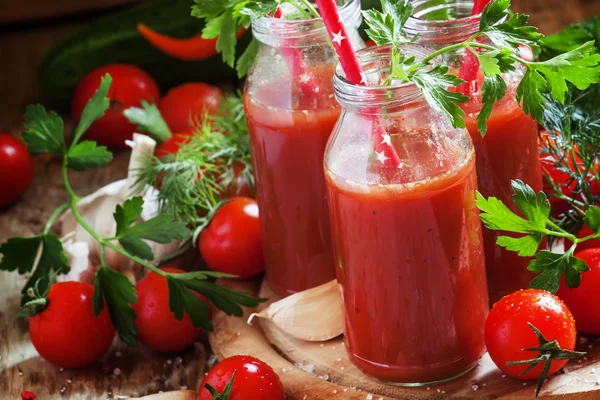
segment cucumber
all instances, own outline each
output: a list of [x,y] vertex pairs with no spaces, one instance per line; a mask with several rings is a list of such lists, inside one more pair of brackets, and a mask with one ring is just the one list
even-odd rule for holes
[[[55,108],[68,109],[75,86],[86,73],[100,66],[113,63],[123,63],[136,65],[151,75],[163,90],[178,84],[191,81],[213,82],[232,79],[236,77],[235,71],[223,63],[220,55],[197,61],[182,61],[165,55],[150,44],[136,31],[136,24],[142,23],[159,32],[170,36],[183,38],[195,35],[202,31],[204,22],[190,15],[192,0],[151,0],[135,6],[103,17],[68,37],[47,55],[40,66],[40,75],[45,96]],[[238,50],[242,51],[248,44],[251,36],[248,32],[238,43]]]

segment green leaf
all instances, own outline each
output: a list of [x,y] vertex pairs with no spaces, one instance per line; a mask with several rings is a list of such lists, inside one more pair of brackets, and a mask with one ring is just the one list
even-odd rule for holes
[[500,23],[504,18],[508,17],[510,6],[510,0],[496,0],[488,3],[481,14],[480,21],[479,31],[484,31],[489,28]]
[[486,77],[492,77],[501,73],[504,73],[515,70],[515,61],[511,58],[512,52],[507,49],[498,49],[493,51],[479,52],[474,52],[478,58],[483,72]]
[[448,73],[448,67],[439,65],[425,72],[418,72],[413,76],[413,80],[420,89],[427,100],[436,110],[443,112],[449,117],[454,127],[459,128],[464,128],[465,124],[463,119],[464,111],[456,104],[466,102],[470,98],[460,93],[447,90],[447,88],[456,86],[465,82],[454,75]]
[[571,248],[563,254],[559,254],[544,250],[540,251],[530,263],[528,269],[532,272],[540,274],[530,282],[530,287],[540,289],[546,290],[552,293],[556,293],[560,285],[560,281],[563,273],[565,274],[565,280],[568,287],[573,288],[578,287],[580,280],[580,273],[589,270],[584,261],[573,256],[573,249]]
[[260,43],[253,37],[249,45],[237,61],[236,68],[238,78],[242,78],[248,74],[257,56],[260,45]]
[[73,143],[77,143],[93,122],[102,117],[110,105],[110,101],[107,97],[109,89],[112,83],[112,77],[107,73],[101,80],[99,88],[88,102],[84,108],[78,125],[75,131]]
[[485,198],[477,191],[477,195],[476,206],[482,211],[481,218],[482,221],[488,229],[496,230],[500,230],[518,233],[543,233],[546,231],[540,229],[537,225],[519,216],[512,211],[501,201],[494,197]]
[[44,153],[63,154],[67,151],[64,139],[64,128],[62,118],[52,111],[48,113],[44,107],[39,105],[28,105],[24,116],[24,121],[25,130],[22,134],[23,139],[27,145],[30,152],[35,153]]
[[531,187],[520,180],[511,180],[511,186],[514,192],[513,199],[517,206],[528,220],[541,230],[545,229],[550,212],[550,204],[544,192],[540,191],[537,195]]
[[259,1],[253,0],[248,1],[237,4],[244,7],[239,7],[239,13],[257,19],[264,17],[275,12],[279,5],[279,2],[275,0],[263,0]]
[[235,49],[237,41],[236,34],[236,26],[231,11],[226,11],[223,15],[223,19],[221,25],[221,29],[216,45],[216,51],[222,53],[223,61],[232,68],[234,68],[235,62]]
[[398,0],[394,1],[386,0],[381,0],[383,12],[373,9],[362,11],[363,16],[368,27],[366,32],[371,39],[378,45],[393,44],[395,48],[401,44],[410,42],[402,29],[408,19],[413,11],[413,6],[408,0]]
[[142,213],[143,209],[144,202],[143,198],[139,196],[136,196],[129,199],[124,202],[123,206],[117,204],[115,212],[113,215],[116,223],[116,237],[120,236],[124,230],[137,220],[139,219]]
[[543,236],[540,234],[531,234],[525,236],[516,238],[507,236],[502,236],[498,237],[496,243],[500,246],[507,249],[507,250],[517,252],[519,256],[526,257],[530,257],[536,254],[540,243]]
[[192,6],[192,10],[191,15],[198,18],[205,18],[214,19],[220,14],[225,11],[228,5],[228,1],[222,0],[194,0],[194,5]]
[[594,205],[590,205],[586,212],[585,220],[584,221],[586,226],[587,226],[598,235],[600,235],[600,208]]
[[169,307],[177,320],[181,320],[184,316],[184,312],[188,314],[194,326],[202,329],[205,331],[213,331],[214,327],[212,325],[208,306],[193,292],[185,285],[185,281],[174,279],[170,274],[167,277],[169,292]]
[[96,142],[90,141],[84,141],[79,143],[67,152],[67,168],[80,172],[89,169],[98,168],[111,162],[113,157],[112,153],[104,146],[98,146]]
[[130,122],[137,125],[137,127],[140,131],[145,132],[159,143],[164,141],[171,137],[172,134],[156,105],[148,103],[142,99],[141,104],[141,108],[135,107],[131,107],[125,110],[123,113]]
[[483,82],[482,91],[483,92],[482,99],[482,107],[477,117],[478,129],[482,136],[485,136],[487,129],[487,121],[491,116],[494,106],[497,101],[500,102],[506,94],[507,86],[504,80],[500,75],[488,76],[486,75]]
[[202,37],[206,39],[212,39],[217,38],[223,29],[223,22],[225,14],[218,17],[208,21],[203,29],[202,33]]
[[182,240],[186,239],[192,234],[183,222],[177,220],[173,215],[167,214],[160,214],[150,219],[122,229],[116,236],[119,242],[127,252],[135,256],[138,256],[144,259],[152,260],[154,255],[150,246],[141,239],[144,239],[164,244],[168,243],[174,240]]
[[538,71],[528,69],[517,88],[516,95],[516,100],[520,103],[523,110],[526,114],[530,114],[536,121],[542,121],[545,101],[545,100],[541,93],[547,91],[547,82]]
[[499,47],[512,48],[517,49],[519,44],[536,44],[544,37],[537,32],[537,28],[526,25],[528,19],[527,15],[510,12],[510,0],[496,0],[488,4],[484,9],[481,16],[479,31],[486,34],[491,41]]
[[131,346],[137,345],[137,329],[134,322],[136,317],[135,312],[131,305],[137,301],[136,291],[130,281],[123,275],[103,265],[97,272],[94,290],[93,302],[95,315],[98,316],[106,304],[110,318],[122,341]]
[[61,241],[54,235],[50,234],[46,234],[30,238],[10,238],[0,246],[0,254],[2,254],[2,258],[0,262],[0,270],[13,271],[17,270],[19,274],[33,273],[27,281],[22,291],[22,305],[30,300],[27,295],[27,289],[33,287],[37,284],[40,292],[45,292],[48,288],[52,280],[50,277],[56,274],[62,274],[69,271],[68,259],[65,253]]

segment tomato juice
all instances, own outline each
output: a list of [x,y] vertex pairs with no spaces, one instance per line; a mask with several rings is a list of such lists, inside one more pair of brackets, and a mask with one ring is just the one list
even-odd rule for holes
[[315,74],[315,80],[322,94],[316,97],[306,96],[295,86],[290,87],[274,82],[256,88],[252,93],[246,92],[244,96],[256,182],[257,196],[260,211],[266,268],[266,277],[271,289],[281,297],[320,285],[335,278],[323,168],[323,158],[326,144],[341,110],[333,97],[332,79],[333,71],[330,67]]

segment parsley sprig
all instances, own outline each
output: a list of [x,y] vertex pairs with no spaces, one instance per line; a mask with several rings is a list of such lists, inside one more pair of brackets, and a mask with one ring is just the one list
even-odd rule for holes
[[[525,112],[541,123],[547,95],[563,103],[569,82],[582,91],[600,80],[600,55],[595,54],[593,41],[589,41],[571,50],[544,61],[527,61],[519,56],[519,45],[538,47],[544,37],[535,27],[527,26],[528,15],[510,12],[510,0],[497,0],[489,3],[482,12],[478,31],[466,40],[437,50],[420,61],[412,59],[408,63],[398,45],[411,42],[401,29],[414,8],[408,0],[395,1],[382,0],[382,11],[370,10],[362,12],[369,27],[367,32],[378,45],[392,43],[392,54],[391,77],[385,83],[395,80],[403,82],[415,82],[432,106],[448,115],[455,127],[466,127],[463,118],[464,112],[457,104],[466,102],[468,97],[448,89],[465,82],[449,72],[447,67],[431,65],[437,57],[450,52],[465,50],[476,56],[481,66],[484,77],[482,88],[482,108],[477,118],[479,130],[483,136],[487,131],[486,121],[491,114],[495,102],[503,98],[507,91],[507,85],[502,75],[515,70],[519,64],[526,70],[516,90],[516,98]],[[485,37],[491,44],[483,43]]]
[[94,311],[97,316],[106,306],[112,322],[123,341],[130,345],[136,345],[135,313],[131,305],[137,300],[134,287],[125,276],[109,268],[104,255],[105,249],[109,248],[167,279],[169,290],[169,305],[176,318],[181,320],[186,312],[195,326],[209,331],[213,329],[206,305],[195,296],[194,292],[202,294],[227,314],[239,316],[243,314],[241,306],[256,306],[261,300],[242,292],[227,289],[214,283],[209,279],[232,276],[210,272],[196,272],[180,274],[166,273],[150,262],[155,258],[151,248],[145,241],[168,243],[174,240],[186,240],[192,235],[185,223],[172,213],[162,213],[146,221],[138,222],[144,203],[142,197],[134,197],[117,206],[113,215],[117,227],[115,237],[102,237],[88,224],[79,212],[78,204],[81,199],[74,191],[69,181],[68,172],[102,167],[112,161],[112,154],[103,146],[99,146],[93,141],[81,140],[82,136],[92,123],[103,115],[109,105],[107,94],[113,80],[107,74],[101,81],[100,87],[85,107],[71,144],[67,145],[64,139],[64,123],[56,113],[46,111],[42,105],[29,106],[26,111],[23,137],[30,152],[58,154],[63,159],[61,171],[63,184],[70,199],[54,211],[42,233],[31,238],[10,238],[0,246],[0,270],[15,271],[21,274],[32,273],[23,291],[22,304],[29,300],[27,293],[32,287],[38,292],[46,292],[54,275],[68,272],[69,268],[62,241],[49,231],[59,216],[69,209],[77,222],[100,244],[101,264],[96,276],[94,291]]
[[285,18],[289,20],[295,20],[319,18],[319,14],[311,3],[307,0],[194,0],[191,15],[206,21],[206,25],[203,30],[203,38],[217,38],[216,51],[222,54],[223,61],[231,67],[235,67],[240,78],[246,75],[250,69],[258,52],[258,42],[255,38],[236,62],[236,47],[237,41],[236,32],[242,28],[248,29],[251,23],[252,18],[256,19],[275,14],[276,10],[286,4],[292,6],[292,12],[286,10]]
[[[536,194],[530,186],[517,180],[512,182],[513,199],[523,216],[516,214],[495,197],[484,198],[478,191],[476,205],[482,211],[481,219],[488,229],[499,230],[520,234],[516,236],[500,236],[497,240],[498,245],[510,251],[517,252],[519,256],[529,257],[535,256],[529,264],[528,269],[538,275],[531,281],[530,287],[547,290],[553,293],[557,293],[563,274],[566,284],[571,288],[578,287],[581,279],[581,273],[589,270],[584,261],[573,256],[578,244],[591,239],[600,238],[600,208],[596,206],[591,206],[586,210],[585,223],[594,233],[584,238],[579,238],[563,229],[550,219],[550,204],[545,193],[541,192]],[[546,250],[537,251],[544,236],[567,239],[573,243],[562,255]]]

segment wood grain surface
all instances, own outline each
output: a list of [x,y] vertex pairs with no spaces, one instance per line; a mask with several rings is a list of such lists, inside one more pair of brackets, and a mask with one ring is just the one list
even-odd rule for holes
[[[368,377],[357,369],[350,361],[346,353],[342,337],[325,342],[309,342],[296,339],[288,335],[267,320],[255,318],[251,327],[242,320],[218,313],[215,318],[215,332],[208,336],[213,350],[220,358],[238,354],[247,354],[255,356],[273,366],[281,378],[288,395],[292,400],[313,399],[360,398],[412,400],[439,399],[460,400],[490,399],[509,400],[533,398],[536,381],[525,382],[505,376],[495,366],[487,354],[482,358],[474,369],[461,377],[446,383],[428,387],[406,388],[384,384]],[[583,400],[600,399],[600,388],[598,381],[600,374],[600,344],[596,338],[579,340],[578,350],[588,352],[584,359],[571,362],[564,369],[565,373],[555,375],[546,382],[540,394],[540,399]],[[264,283],[258,296],[273,299],[277,296]],[[256,290],[255,286],[240,282],[230,284],[241,290]],[[264,303],[261,308],[268,306]]]

